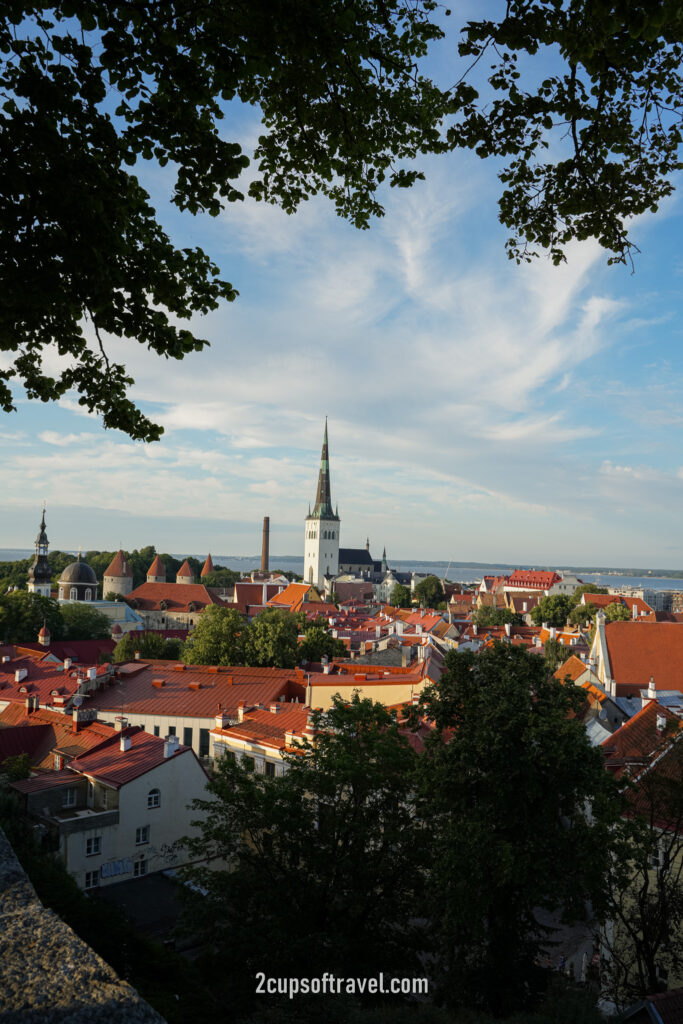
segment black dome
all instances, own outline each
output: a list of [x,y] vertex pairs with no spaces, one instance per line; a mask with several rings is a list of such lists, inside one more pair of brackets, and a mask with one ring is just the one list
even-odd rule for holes
[[60,577],[59,583],[72,583],[97,584],[97,579],[94,570],[86,563],[79,560],[66,567]]

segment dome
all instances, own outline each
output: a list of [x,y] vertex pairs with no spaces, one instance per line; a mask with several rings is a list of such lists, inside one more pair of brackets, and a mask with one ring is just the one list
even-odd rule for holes
[[94,570],[86,563],[79,559],[66,567],[60,576],[59,583],[67,584],[78,583],[97,585],[97,579]]

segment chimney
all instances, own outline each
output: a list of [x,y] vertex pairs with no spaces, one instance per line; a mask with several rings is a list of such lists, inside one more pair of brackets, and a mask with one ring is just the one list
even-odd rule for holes
[[375,630],[375,635],[378,640],[381,636],[381,627],[376,625]]
[[508,621],[508,623],[505,623],[505,633],[507,637],[511,637],[511,625]]
[[635,601],[634,602],[632,608],[632,618],[633,620],[637,620],[638,616],[638,610]]
[[97,670],[95,666],[88,667],[87,679],[91,681],[95,680],[97,675]]
[[267,589],[267,584],[265,581],[262,585],[262,605],[266,605],[268,600]]
[[164,758],[170,758],[176,753],[179,745],[179,740],[177,736],[167,735],[164,739]]
[[120,751],[125,752],[129,750],[131,746],[131,739],[130,735],[121,735],[120,740]]
[[4,664],[8,663],[12,660],[11,659],[10,655],[3,655],[1,659],[1,663]]
[[542,629],[546,631],[548,631],[549,627],[547,622],[543,622],[542,625]]
[[667,720],[665,714],[657,714],[656,719],[656,729],[659,736],[661,736],[665,730],[667,725]]
[[275,703],[271,703],[269,708],[270,712],[270,713],[277,714],[279,713],[280,707],[278,703],[274,702]]
[[245,707],[244,702],[239,702],[237,709],[237,718],[239,723],[243,722]]
[[263,522],[262,554],[261,561],[261,571],[268,571],[269,567],[269,517],[265,515]]
[[141,659],[141,652],[138,650],[137,649],[134,653],[134,658],[136,661]]
[[647,691],[647,695],[648,699],[656,699],[657,693],[655,685],[654,677],[651,675],[649,682]]
[[123,716],[116,716],[114,726],[115,731],[120,732],[127,728],[128,724],[127,718]]
[[549,637],[550,639],[554,640],[556,639],[557,633],[556,627],[552,626],[549,631]]
[[472,627],[472,631],[474,636],[478,636],[478,626],[475,622]]
[[527,613],[528,609],[528,602],[524,601],[522,605],[522,611],[523,613]]
[[68,671],[72,664],[72,660],[69,658],[65,658],[63,664],[64,671]]
[[16,670],[15,671],[15,683],[19,683],[27,677],[28,673],[27,668],[21,668]]

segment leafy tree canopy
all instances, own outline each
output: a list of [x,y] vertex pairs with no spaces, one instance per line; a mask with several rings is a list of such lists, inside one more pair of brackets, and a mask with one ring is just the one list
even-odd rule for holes
[[436,608],[444,599],[444,590],[443,585],[440,579],[433,575],[429,575],[415,585],[414,595],[418,602],[423,607]]
[[104,639],[110,637],[112,625],[109,619],[96,608],[90,606],[86,603],[80,602],[61,605],[61,613],[64,625],[66,639],[79,640]]
[[118,663],[135,660],[135,652],[139,652],[142,659],[160,659],[175,660],[180,657],[183,645],[181,640],[174,638],[166,638],[157,633],[129,631],[119,641],[113,651],[113,661]]
[[199,617],[197,624],[182,649],[181,654],[182,660],[189,664],[235,665],[244,664],[245,650],[245,632],[248,628],[248,624],[237,610],[211,605],[205,609]]
[[[439,146],[439,124],[449,97],[417,73],[416,62],[443,32],[429,20],[435,1],[373,0],[360,4],[305,2],[295,5],[259,0],[244,6],[228,0],[202,5],[182,0],[142,5],[94,0],[6,5],[0,27],[0,120],[0,219],[3,224],[0,291],[13,299],[0,313],[0,350],[13,353],[13,364],[0,375],[0,406],[15,409],[9,381],[22,381],[30,398],[53,401],[72,388],[80,393],[79,403],[134,438],[158,440],[163,429],[146,418],[125,394],[132,381],[122,361],[126,351],[112,337],[135,341],[168,358],[180,359],[206,345],[181,323],[238,294],[201,248],[175,248],[160,224],[135,171],[146,160],[174,168],[171,200],[180,210],[217,216],[225,204],[244,199],[237,182],[251,159],[221,125],[230,100],[260,107],[263,124],[252,158],[255,172],[248,189],[250,197],[281,205],[289,214],[316,192],[329,195],[339,213],[361,227],[382,210],[375,193],[382,180],[408,187],[420,174],[396,163]],[[62,371],[54,372],[44,358],[52,345],[64,359]]]
[[584,594],[608,594],[607,588],[602,588],[592,584],[583,584],[576,589],[572,595],[572,600],[573,606],[579,605]]
[[35,643],[43,623],[47,626],[54,641],[64,638],[65,627],[61,609],[56,600],[24,591],[19,590],[0,596],[0,639],[6,643]]
[[306,741],[298,753],[286,756],[287,773],[272,779],[226,757],[218,761],[209,789],[212,799],[194,802],[201,814],[199,837],[188,844],[194,855],[201,858],[208,849],[231,865],[231,871],[196,868],[190,873],[206,894],[191,900],[190,928],[201,932],[218,952],[218,961],[236,966],[231,983],[238,989],[241,977],[252,995],[254,973],[266,967],[276,949],[278,970],[284,976],[314,975],[328,970],[344,975],[424,973],[417,956],[421,947],[414,919],[426,865],[421,822],[411,813],[410,800],[416,756],[410,744],[399,734],[394,713],[356,694],[350,702],[337,697],[328,712],[314,714],[315,726],[322,729],[313,745]]
[[483,606],[473,613],[472,617],[472,621],[478,625],[483,627],[495,625],[503,625],[507,623],[518,625],[522,625],[523,621],[522,616],[508,608],[494,608],[490,606]]
[[[634,248],[627,229],[629,218],[656,208],[673,191],[672,174],[682,166],[680,156],[683,103],[683,80],[680,67],[683,54],[683,10],[677,0],[655,3],[596,3],[585,0],[509,0],[498,19],[487,17],[470,21],[464,28],[459,51],[470,63],[470,74],[464,73],[454,90],[454,102],[461,115],[447,133],[452,146],[472,148],[482,157],[497,156],[506,160],[500,177],[505,187],[499,203],[501,220],[512,232],[507,251],[518,260],[528,260],[541,249],[549,249],[554,263],[560,263],[570,240],[594,237],[612,254],[608,262],[625,262]],[[486,86],[471,76],[479,60],[488,67]]]
[[572,596],[561,594],[555,594],[541,598],[537,605],[531,609],[530,614],[533,622],[537,625],[546,623],[550,626],[561,627],[565,625],[572,607]]
[[402,608],[410,608],[412,605],[412,597],[410,588],[400,584],[395,584],[391,591],[389,601],[392,606]]
[[344,644],[340,639],[333,637],[326,624],[314,626],[306,630],[304,640],[299,644],[297,657],[299,661],[319,662],[323,656],[327,656],[330,660],[336,657],[343,658],[347,656],[348,652]]
[[[536,919],[536,909],[563,910],[568,918],[583,916],[585,899],[592,899],[598,913],[604,905],[605,882],[610,865],[610,829],[618,813],[612,779],[605,773],[601,751],[591,748],[582,725],[568,714],[584,706],[585,693],[550,678],[543,661],[509,645],[498,644],[480,654],[448,652],[440,684],[421,693],[419,710],[435,723],[418,764],[420,812],[432,824],[433,866],[426,912],[430,917],[436,980],[446,1004],[486,1009],[502,1017],[528,1005],[539,979],[533,963],[545,936]],[[592,804],[593,820],[589,825],[584,813],[586,800]]]

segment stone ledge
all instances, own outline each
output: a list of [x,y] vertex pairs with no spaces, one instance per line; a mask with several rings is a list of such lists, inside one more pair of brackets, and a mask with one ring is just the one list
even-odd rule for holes
[[52,911],[43,907],[6,838],[0,829],[0,1023],[5,1024],[165,1024],[164,1019],[138,995],[137,991],[125,982]]

